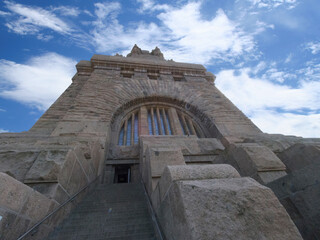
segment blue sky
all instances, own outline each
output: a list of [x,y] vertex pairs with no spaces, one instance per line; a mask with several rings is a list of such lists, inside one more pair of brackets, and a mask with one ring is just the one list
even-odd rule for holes
[[136,42],[141,49],[152,50],[157,45],[162,51],[166,59],[178,61],[203,64],[208,70],[217,76],[216,86],[261,129],[265,132],[308,137],[320,137],[320,0],[235,0],[163,1],[141,0],[111,1],[84,1],[76,0],[54,1],[32,0],[15,1],[3,0],[0,5],[0,132],[14,132],[27,131],[64,90],[71,82],[71,77],[76,73],[75,64],[80,60],[89,60],[94,53],[112,55],[118,53],[126,55]]

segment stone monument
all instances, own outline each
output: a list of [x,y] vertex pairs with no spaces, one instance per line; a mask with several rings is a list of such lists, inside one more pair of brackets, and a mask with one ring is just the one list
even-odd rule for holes
[[201,65],[166,60],[158,47],[151,51],[141,50],[136,44],[127,56],[93,55],[90,61],[81,61],[76,65],[77,71],[70,86],[42,116],[29,131],[21,133],[0,133],[0,239],[94,239],[241,239],[303,239],[320,239],[320,140],[289,136],[265,134],[218,90],[214,83],[216,77]]

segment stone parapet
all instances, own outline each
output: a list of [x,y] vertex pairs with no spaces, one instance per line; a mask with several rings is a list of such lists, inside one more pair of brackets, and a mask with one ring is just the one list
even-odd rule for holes
[[204,240],[213,238],[218,240],[233,239],[243,240],[270,239],[299,240],[302,239],[298,231],[283,207],[270,189],[261,185],[251,178],[241,178],[235,169],[227,165],[222,165],[180,166],[168,166],[165,170],[158,184],[151,197],[154,208],[162,229],[167,240],[173,239]]
[[233,166],[240,172],[241,176],[248,176],[253,178],[260,182],[260,183],[265,184],[270,182],[285,175],[286,175],[286,167],[278,157],[268,148],[264,146],[259,145],[255,143],[239,143],[237,144],[231,144],[227,149],[225,155],[227,163],[231,164]]
[[12,240],[17,238],[21,235],[29,228],[44,217],[58,206],[57,202],[48,198],[17,180],[4,173],[0,172],[0,239]]

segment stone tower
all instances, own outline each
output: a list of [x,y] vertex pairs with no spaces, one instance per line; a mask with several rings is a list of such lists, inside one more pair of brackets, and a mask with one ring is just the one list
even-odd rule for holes
[[[70,86],[44,114],[28,132],[0,134],[0,231],[0,239],[43,239],[56,228],[59,235],[71,215],[96,189],[103,189],[104,193],[96,196],[115,196],[141,185],[146,193],[145,206],[150,201],[149,212],[153,219],[154,233],[150,239],[186,239],[302,239],[294,223],[306,240],[319,238],[319,206],[315,197],[319,192],[319,168],[320,154],[319,140],[285,136],[264,134],[214,86],[215,76],[201,65],[168,61],[157,47],[149,53],[135,45],[127,57],[119,56],[94,55],[90,61],[81,61],[76,65],[77,71]],[[99,236],[103,239],[114,239],[105,235],[109,224],[105,224],[104,229]],[[90,234],[84,235],[68,231],[68,235],[78,234],[78,239],[90,239]],[[93,196],[86,204],[95,204]],[[67,239],[57,237],[49,239]]]

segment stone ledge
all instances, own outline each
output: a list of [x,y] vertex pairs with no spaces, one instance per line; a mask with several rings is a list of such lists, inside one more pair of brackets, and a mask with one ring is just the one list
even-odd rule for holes
[[208,164],[204,165],[179,165],[167,166],[164,170],[160,180],[158,184],[160,196],[160,201],[163,200],[168,190],[173,182],[180,180],[197,180],[210,179],[231,178],[235,178],[240,177],[239,173],[231,165],[223,164]]

